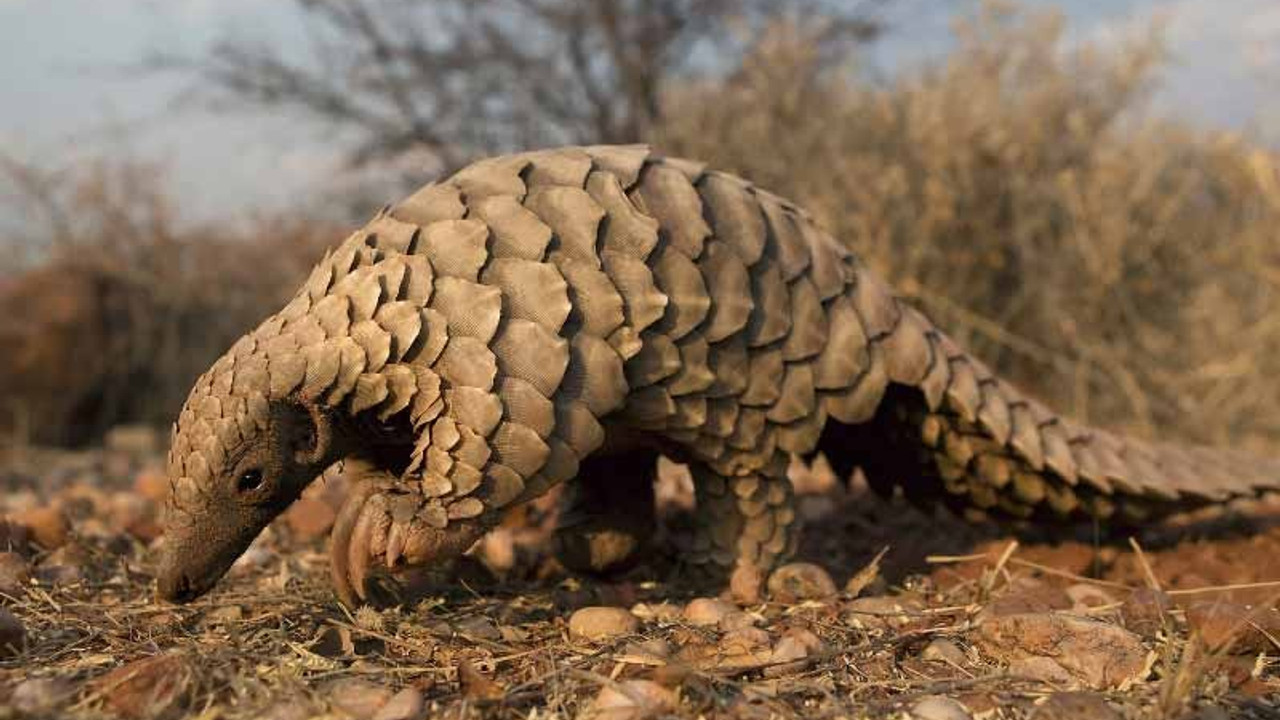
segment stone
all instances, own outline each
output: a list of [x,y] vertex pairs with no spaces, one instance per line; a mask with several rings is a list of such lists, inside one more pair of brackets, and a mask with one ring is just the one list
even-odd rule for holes
[[1149,588],[1140,588],[1131,592],[1119,609],[1126,628],[1145,637],[1155,637],[1166,625],[1168,612],[1174,606],[1171,598],[1162,591]]
[[372,720],[425,720],[427,713],[427,708],[421,692],[415,688],[409,687],[396,693],[372,716]]
[[604,641],[622,636],[635,634],[639,627],[639,620],[627,610],[622,608],[593,606],[579,609],[572,614],[569,620],[569,635],[575,639],[593,641]]
[[959,702],[946,696],[930,695],[917,700],[910,708],[909,715],[912,720],[972,720],[972,716],[966,708]]
[[[21,598],[25,593],[31,578],[31,571],[29,563],[19,554],[12,552],[0,552],[0,596],[7,596],[13,598]],[[0,597],[0,603],[5,602],[5,598]]]
[[691,625],[702,626],[715,625],[720,623],[724,618],[732,613],[740,612],[737,606],[719,598],[696,598],[687,604],[683,613],[683,619]]
[[64,678],[31,678],[18,683],[9,699],[10,705],[21,714],[46,717],[53,715],[52,711],[56,710],[66,704],[76,690],[74,684]]
[[1031,720],[1122,720],[1122,716],[1107,703],[1104,697],[1096,693],[1082,692],[1058,692],[1048,696],[1032,713]]
[[1273,647],[1268,636],[1275,637],[1280,636],[1280,615],[1272,608],[1251,608],[1240,604],[1222,601],[1197,602],[1185,610],[1186,621],[1193,632],[1210,651],[1249,654],[1265,651]]
[[46,550],[55,550],[66,544],[70,537],[70,527],[65,515],[60,509],[51,507],[38,507],[30,509],[19,514],[14,518],[17,523],[28,528],[33,541],[42,548]]
[[677,707],[676,695],[669,689],[657,683],[646,680],[628,680],[603,687],[589,706],[577,716],[581,720],[648,720],[671,712]]
[[181,653],[171,652],[150,657],[128,663],[95,680],[93,684],[94,691],[102,696],[106,707],[115,714],[127,718],[151,718],[168,717],[180,714],[190,701],[194,682],[194,672],[187,657]]
[[26,632],[24,624],[18,617],[4,608],[0,608],[0,658],[12,657],[19,654],[26,648]]
[[290,530],[300,538],[306,540],[322,537],[331,529],[336,519],[337,514],[333,507],[321,499],[313,497],[301,497],[292,504],[284,514],[284,519]]
[[779,602],[792,603],[808,600],[820,600],[835,596],[837,589],[834,582],[825,569],[813,563],[789,563],[778,568],[768,577],[767,588],[772,599]]
[[[1062,667],[1076,683],[1092,689],[1113,689],[1125,687],[1146,676],[1155,655],[1146,649],[1139,636],[1115,625],[1081,617],[1054,613],[1028,613],[988,617],[980,622],[971,638],[985,654],[1012,665],[1016,661],[1026,661],[1031,658],[1047,658]],[[1035,660],[1037,667],[1044,666],[1043,661]]]
[[393,695],[393,690],[369,681],[357,678],[344,678],[335,681],[326,687],[329,703],[335,708],[356,718],[372,718],[388,703]]

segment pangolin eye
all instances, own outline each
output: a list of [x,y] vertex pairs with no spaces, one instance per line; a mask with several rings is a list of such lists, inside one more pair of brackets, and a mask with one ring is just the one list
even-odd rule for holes
[[251,469],[243,473],[239,478],[237,482],[237,490],[242,493],[256,490],[261,487],[263,480],[263,475],[261,469]]

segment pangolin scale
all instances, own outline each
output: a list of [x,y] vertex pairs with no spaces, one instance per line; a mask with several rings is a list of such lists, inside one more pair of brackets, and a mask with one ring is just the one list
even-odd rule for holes
[[569,516],[642,517],[656,452],[690,464],[695,482],[698,528],[683,562],[716,577],[757,577],[796,546],[796,518],[785,470],[790,456],[823,452],[841,473],[861,464],[875,485],[900,484],[908,495],[947,503],[972,516],[1133,518],[1278,488],[1280,464],[1225,451],[1146,443],[1075,424],[1003,382],[891,291],[797,206],[737,178],[688,161],[657,156],[644,146],[599,146],[535,152],[481,161],[381,212],[322,259],[292,301],[235,344],[197,381],[175,425],[169,462],[168,551],[159,582],[163,596],[184,600],[208,589],[259,530],[329,464],[344,458],[369,470],[338,518],[332,549],[335,587],[348,605],[367,599],[371,568],[401,569],[440,561],[462,552],[508,508],[576,477]]

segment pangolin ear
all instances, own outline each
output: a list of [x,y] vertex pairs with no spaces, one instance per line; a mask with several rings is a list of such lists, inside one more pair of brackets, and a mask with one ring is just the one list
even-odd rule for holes
[[289,426],[286,430],[285,436],[292,459],[297,463],[303,465],[316,465],[328,456],[332,441],[331,422],[326,413],[312,405],[300,405],[294,407],[287,413]]

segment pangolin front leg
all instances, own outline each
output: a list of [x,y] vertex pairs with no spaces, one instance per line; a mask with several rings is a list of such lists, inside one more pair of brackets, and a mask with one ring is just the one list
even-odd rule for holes
[[343,604],[353,608],[363,604],[388,605],[403,602],[400,577],[411,570],[432,565],[438,560],[453,560],[467,550],[489,527],[491,520],[486,514],[475,518],[449,520],[444,509],[421,494],[408,489],[416,485],[388,473],[368,475],[353,488],[340,512],[331,535],[330,564],[333,586]]

